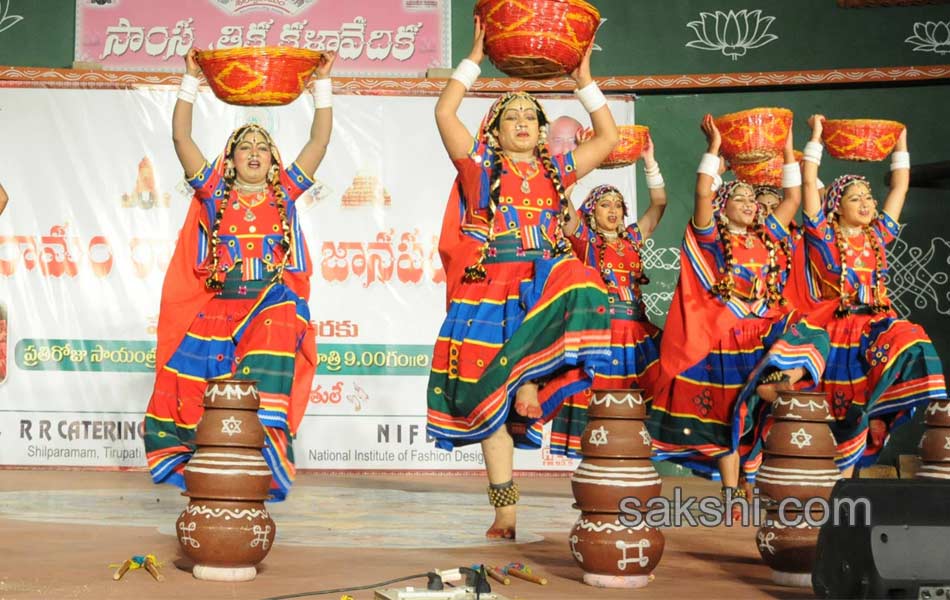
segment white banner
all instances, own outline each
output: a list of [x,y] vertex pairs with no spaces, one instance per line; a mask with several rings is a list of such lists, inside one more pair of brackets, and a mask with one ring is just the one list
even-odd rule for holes
[[[0,363],[0,465],[107,467],[145,467],[141,423],[153,382],[155,331],[163,275],[191,196],[172,146],[170,126],[175,90],[75,90],[3,89],[0,99],[0,128],[4,133],[0,178],[11,199],[0,221],[0,341],[6,340]],[[299,469],[480,469],[484,464],[477,444],[451,453],[436,450],[425,435],[426,387],[431,350],[444,313],[444,283],[436,247],[441,215],[455,172],[441,145],[433,117],[434,97],[335,96],[334,129],[328,154],[317,173],[318,184],[297,202],[314,263],[311,303],[321,360],[307,412],[294,446]],[[309,97],[271,109],[228,106],[204,91],[196,104],[193,137],[209,159],[220,153],[231,130],[250,119],[260,122],[272,132],[287,164],[306,141],[313,110]],[[575,204],[597,183],[618,185],[635,207],[633,169],[594,172],[577,185]],[[517,469],[571,469],[574,462],[541,452],[516,452]],[[550,118],[567,114],[589,124],[581,105],[569,98],[543,101]],[[473,132],[492,99],[468,98],[460,115]],[[609,103],[619,123],[633,123],[633,102],[620,100]]]

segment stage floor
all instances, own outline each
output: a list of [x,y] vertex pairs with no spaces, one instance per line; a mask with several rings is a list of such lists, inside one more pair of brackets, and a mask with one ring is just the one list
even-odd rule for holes
[[[0,480],[0,599],[136,598],[259,599],[368,584],[428,571],[483,563],[495,566],[520,561],[548,579],[546,587],[516,579],[508,587],[492,581],[493,591],[512,599],[727,598],[812,598],[811,589],[776,587],[755,546],[755,527],[686,527],[664,530],[666,547],[652,583],[640,590],[607,590],[584,585],[566,539],[576,517],[568,477],[518,477],[522,493],[517,542],[486,542],[482,534],[491,521],[483,476],[301,474],[286,502],[268,505],[277,526],[277,539],[254,581],[238,584],[195,581],[173,535],[174,521],[187,503],[174,487],[152,485],[145,472],[4,470]],[[164,563],[165,582],[155,582],[144,570],[130,571],[121,581],[113,581],[111,564],[148,552]],[[686,496],[718,495],[718,484],[694,478],[666,477],[663,494],[669,496],[678,485]],[[425,586],[425,577],[383,587]],[[356,599],[373,598],[372,590],[348,593]],[[340,600],[341,592],[319,596],[300,596]]]

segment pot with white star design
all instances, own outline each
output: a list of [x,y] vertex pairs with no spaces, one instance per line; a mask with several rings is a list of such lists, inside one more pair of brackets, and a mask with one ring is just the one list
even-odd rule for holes
[[824,423],[780,420],[776,420],[767,430],[764,437],[765,448],[768,455],[814,458],[822,457],[827,458],[834,458],[836,454],[836,443],[828,425]]
[[650,500],[660,495],[662,482],[651,461],[652,441],[645,427],[646,405],[640,390],[630,389],[593,391],[588,410],[588,423],[581,440],[583,459],[572,476],[572,488],[576,502],[575,507],[583,512],[569,536],[571,555],[584,571],[583,582],[598,587],[634,588],[646,585],[663,552],[663,535],[658,529],[629,523],[630,518],[644,518]]
[[[834,485],[841,477],[835,462],[836,444],[829,425],[833,418],[826,398],[821,394],[790,390],[781,392],[771,406],[770,423],[765,426],[764,437],[765,457],[756,477],[756,486],[766,501],[770,501],[765,523],[757,532],[756,543],[761,557],[772,570],[772,580],[780,586],[811,587],[811,570],[814,562],[819,528],[810,524],[801,509],[812,509],[817,501],[829,499]],[[821,515],[813,511],[808,516],[814,524]],[[781,504],[783,511],[776,510]]]
[[588,423],[581,437],[581,452],[585,457],[596,458],[649,458],[652,453],[652,440],[645,426],[646,405],[640,390],[594,390],[588,409]]
[[265,435],[263,427],[258,416],[260,397],[253,380],[224,379],[209,382],[203,400],[204,411],[196,429],[195,442],[197,446],[209,445],[214,446],[244,448],[263,448]]
[[179,541],[185,554],[196,562],[192,574],[199,579],[218,581],[247,581],[256,578],[256,564],[265,557],[272,544],[276,526],[261,502],[268,498],[273,474],[261,450],[264,446],[264,430],[258,415],[260,398],[254,381],[230,379],[209,382],[203,401],[204,412],[196,427],[195,442],[197,448],[184,469],[185,495],[190,497],[190,502],[179,518],[176,527]]

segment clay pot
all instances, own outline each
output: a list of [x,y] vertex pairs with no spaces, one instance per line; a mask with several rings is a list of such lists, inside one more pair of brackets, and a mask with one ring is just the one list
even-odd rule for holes
[[212,446],[259,449],[264,447],[264,430],[258,416],[257,410],[205,408],[196,431],[195,444],[199,446]]
[[656,567],[662,555],[665,541],[661,531],[642,524],[636,527],[629,527],[621,523],[616,513],[582,512],[569,535],[570,550],[575,560],[585,572],[584,583],[600,587],[642,587],[648,583],[649,575]]
[[769,455],[765,459],[756,476],[756,484],[762,496],[777,501],[792,497],[804,502],[812,498],[819,498],[829,499],[835,484],[842,476],[833,459],[822,457],[813,458],[773,456]]
[[833,436],[828,426],[823,423],[800,421],[781,421],[777,420],[769,429],[764,438],[766,453],[772,455],[799,457],[822,457],[833,458],[836,454],[836,444]]
[[195,562],[193,573],[196,578],[220,581],[245,581],[253,579],[256,575],[255,565],[264,559],[275,541],[276,525],[261,502],[218,501],[193,498],[176,522],[176,531],[179,542],[185,554]]
[[258,417],[260,398],[254,382],[242,380],[217,380],[208,384],[204,398],[204,412],[196,428],[195,441],[198,448],[184,469],[186,493],[192,499],[176,523],[178,538],[184,553],[196,563],[192,574],[199,579],[222,581],[247,581],[256,578],[256,564],[263,560],[274,541],[275,525],[261,501],[267,498],[272,474],[261,452],[264,442],[264,429]]
[[206,390],[203,403],[204,411],[196,429],[195,445],[200,446],[211,446],[257,448],[264,448],[264,430],[257,413],[260,403],[260,397],[253,381],[245,380],[228,379],[210,382]]
[[625,498],[636,497],[640,502],[640,507],[645,507],[649,499],[660,495],[662,482],[650,459],[615,459],[585,458],[572,475],[571,482],[573,493],[578,506],[584,511],[620,512],[620,504]]
[[946,463],[950,462],[950,427],[930,427],[924,432],[919,446],[921,459],[926,463]]
[[[645,586],[663,551],[664,541],[661,532],[645,525],[629,526],[621,522],[621,517],[632,517],[626,512],[639,509],[635,514],[644,516],[650,500],[661,493],[662,482],[651,461],[652,441],[643,421],[646,417],[646,404],[639,389],[594,391],[588,408],[589,421],[581,440],[584,458],[572,477],[572,486],[577,508],[583,511],[569,537],[571,553],[584,572],[583,581],[591,586],[628,588]],[[621,506],[625,499],[635,498],[638,502]]]
[[207,408],[226,408],[250,410],[258,410],[260,403],[260,399],[255,380],[233,379],[219,379],[208,383],[203,399],[203,405]]
[[834,418],[831,413],[829,404],[824,393],[796,391],[781,391],[771,406],[771,415],[776,420],[786,420],[820,422],[833,422]]
[[616,389],[614,390],[596,390],[592,392],[592,397],[588,409],[588,419],[636,419],[643,420],[647,417],[646,404],[639,389]]
[[272,473],[259,449],[204,446],[199,448],[189,461],[184,470],[184,477],[188,496],[194,498],[253,501],[262,501],[268,498]]
[[950,400],[936,401],[930,403],[925,410],[925,425],[932,427],[950,427]]
[[649,458],[652,453],[652,440],[643,421],[637,420],[603,419],[591,418],[582,435],[581,450],[584,457],[597,458]]
[[785,525],[778,522],[777,511],[767,511],[767,519],[771,520],[771,525],[764,525],[757,530],[756,541],[757,547],[763,560],[772,570],[773,581],[780,585],[811,587],[811,573],[816,557],[816,548],[820,527],[813,527],[803,522],[797,526]]
[[945,481],[950,480],[950,464],[944,463],[923,463],[916,473],[915,477],[920,479],[943,480]]

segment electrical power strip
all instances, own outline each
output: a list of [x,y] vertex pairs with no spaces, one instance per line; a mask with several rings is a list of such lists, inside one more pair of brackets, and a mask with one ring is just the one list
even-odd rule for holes
[[504,596],[494,593],[481,593],[477,597],[473,587],[460,587],[437,591],[433,591],[422,589],[416,589],[412,587],[375,590],[374,600],[510,600]]

